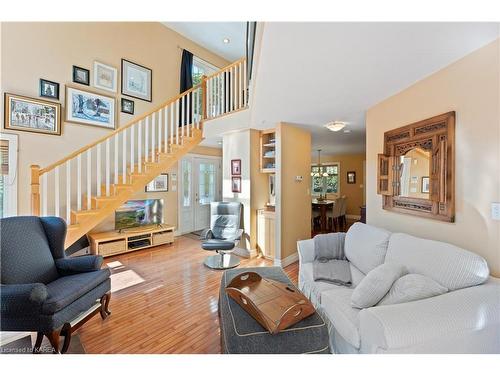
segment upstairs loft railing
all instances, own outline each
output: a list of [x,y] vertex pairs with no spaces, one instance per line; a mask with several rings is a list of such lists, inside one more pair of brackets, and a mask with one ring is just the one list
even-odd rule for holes
[[118,186],[128,184],[135,174],[142,174],[145,163],[158,163],[163,154],[175,152],[175,146],[181,146],[184,140],[203,128],[203,122],[246,108],[248,101],[246,66],[246,59],[240,59],[212,75],[203,77],[200,84],[176,96],[91,144],[85,146],[56,162],[43,168],[37,165],[31,165],[31,206],[33,215],[42,216],[52,215],[62,217],[71,225],[71,210],[92,210],[92,197],[111,197]]

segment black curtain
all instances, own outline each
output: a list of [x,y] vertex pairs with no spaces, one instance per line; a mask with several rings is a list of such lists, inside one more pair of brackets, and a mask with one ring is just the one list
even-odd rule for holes
[[[184,49],[182,53],[182,57],[180,73],[180,94],[187,90],[193,87],[192,75],[193,59],[193,54],[190,52]],[[191,123],[191,113],[187,113],[187,107],[183,109],[182,99],[179,104],[179,126],[187,125]],[[192,105],[192,96],[193,95],[189,94],[186,99],[186,104],[188,100]],[[184,123],[182,123],[182,111],[184,111]]]

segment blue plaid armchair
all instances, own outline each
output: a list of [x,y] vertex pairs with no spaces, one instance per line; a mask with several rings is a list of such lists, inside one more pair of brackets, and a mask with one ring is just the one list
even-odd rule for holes
[[[22,216],[0,219],[0,253],[1,275],[0,298],[1,302],[0,321],[0,331],[25,331],[38,332],[34,352],[39,351],[44,334],[49,340],[55,353],[59,353],[60,335],[65,337],[61,353],[67,351],[72,333],[93,315],[99,312],[104,320],[110,313],[108,309],[110,294],[110,272],[108,268],[102,269],[102,256],[91,255],[69,258],[65,256],[64,245],[66,233],[66,223],[58,217],[42,217]],[[81,315],[81,319],[74,320]]]

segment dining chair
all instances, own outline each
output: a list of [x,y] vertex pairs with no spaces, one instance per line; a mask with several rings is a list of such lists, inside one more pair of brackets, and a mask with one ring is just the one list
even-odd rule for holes
[[347,202],[347,198],[344,194],[341,198],[340,218],[341,227],[343,231],[346,231],[347,227],[346,212]]
[[335,202],[331,211],[327,213],[328,221],[328,226],[330,231],[337,231],[339,226],[340,221],[339,219],[341,215],[341,210],[342,206],[341,202],[342,198],[335,198]]

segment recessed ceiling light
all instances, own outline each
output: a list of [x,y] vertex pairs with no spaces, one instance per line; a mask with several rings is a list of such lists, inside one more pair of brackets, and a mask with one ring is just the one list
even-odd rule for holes
[[230,39],[226,37],[226,38],[223,39],[223,43],[227,44],[230,43]]
[[223,142],[222,141],[218,141],[218,144],[221,145],[222,145]]
[[324,126],[328,129],[332,131],[337,132],[343,129],[347,124],[346,122],[340,121],[334,121],[329,123],[328,123],[325,125]]
[[351,130],[350,129],[346,129],[342,132],[347,133],[351,133]]

